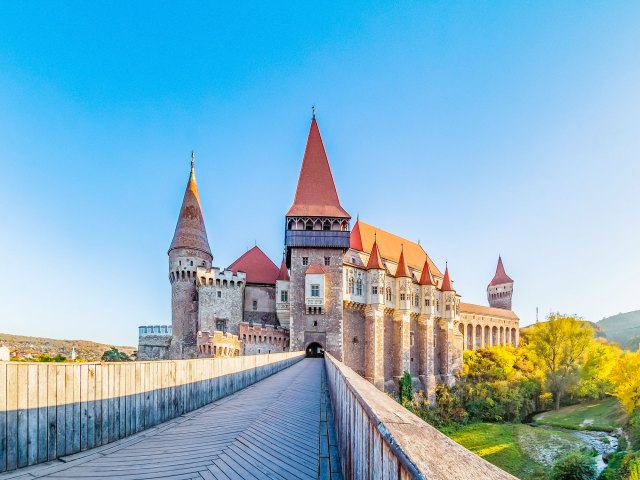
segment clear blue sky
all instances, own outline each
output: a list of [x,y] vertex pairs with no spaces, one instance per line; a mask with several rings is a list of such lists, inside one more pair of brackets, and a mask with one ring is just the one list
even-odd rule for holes
[[464,301],[486,304],[486,289],[500,252],[515,282],[514,308],[525,324],[535,321],[535,308],[580,314],[591,320],[640,307],[640,5],[637,1],[409,2],[77,2],[2,2],[0,11],[0,332],[136,344],[138,325],[170,323],[170,287],[167,277],[167,255],[188,174],[190,151],[195,148],[197,175],[215,265],[227,266],[256,241],[276,263],[282,254],[284,215],[293,197],[313,105],[317,105],[319,122],[344,208],[368,222],[420,242],[441,267],[447,258],[453,278]]

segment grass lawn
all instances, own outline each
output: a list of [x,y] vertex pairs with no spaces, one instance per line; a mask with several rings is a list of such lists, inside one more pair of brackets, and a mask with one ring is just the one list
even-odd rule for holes
[[546,478],[549,467],[557,457],[572,450],[587,448],[587,444],[569,433],[546,430],[519,424],[476,423],[464,426],[457,429],[443,430],[447,435],[455,441],[495,465],[524,480],[540,480]]
[[617,399],[612,397],[599,401],[589,402],[567,407],[564,407],[557,411],[551,411],[540,414],[534,417],[534,421],[539,424],[577,430],[591,430],[612,431],[624,425],[626,421],[626,416],[624,412],[620,407]]

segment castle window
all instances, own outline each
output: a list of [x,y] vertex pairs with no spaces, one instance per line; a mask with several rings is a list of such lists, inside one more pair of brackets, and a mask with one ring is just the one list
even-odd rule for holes
[[179,265],[181,266],[181,261],[179,261]]
[[255,312],[257,310],[258,304],[257,300],[253,300],[252,303],[252,308]]
[[448,303],[445,307],[446,312],[447,311],[450,311],[450,306]]
[[425,299],[425,306],[428,306],[426,307],[430,306],[430,299],[426,298]]
[[281,302],[288,302],[288,291],[286,290],[282,290],[281,293]]
[[319,297],[319,286],[318,284],[314,284],[312,285],[311,286],[311,296],[314,297]]
[[331,226],[329,221],[325,221],[323,224],[323,230],[325,231],[329,231],[331,227]]
[[414,332],[410,332],[410,345],[412,348],[415,344],[415,341]]
[[308,257],[302,257],[302,265],[304,266],[308,265],[309,260]]
[[217,291],[217,298],[221,298],[222,297],[222,293],[221,291]]
[[193,261],[190,261],[190,266],[193,266]]
[[372,285],[372,293],[373,295],[377,295],[378,293],[378,287],[374,285],[373,287]]
[[329,266],[330,264],[330,257],[324,257],[324,264],[325,266]]
[[306,222],[305,229],[308,230],[313,230],[313,224],[311,220],[309,220]]
[[225,332],[225,321],[223,320],[216,320],[216,330]]
[[362,287],[362,280],[359,278],[356,283],[356,294],[359,296],[361,296],[363,292]]
[[313,322],[314,326],[317,326],[318,324],[317,320],[316,320]]
[[387,301],[392,301],[392,293],[391,288],[388,287],[386,291],[386,297]]
[[401,301],[405,301],[405,297],[406,297],[405,293],[401,293],[400,295],[400,299]]
[[355,258],[353,257],[351,257],[351,263],[355,264],[356,262]]
[[353,294],[354,292],[354,282],[353,278],[349,278],[348,283],[348,292],[349,294]]

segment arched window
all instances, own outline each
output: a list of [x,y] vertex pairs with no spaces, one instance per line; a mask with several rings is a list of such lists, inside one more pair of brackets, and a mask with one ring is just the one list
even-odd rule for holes
[[354,292],[354,281],[352,277],[350,277],[348,281],[348,292],[349,294],[353,294]]
[[356,283],[356,295],[361,296],[363,292],[363,283],[361,278],[358,278],[357,282]]
[[392,291],[390,287],[387,287],[386,292],[386,300],[388,301],[392,301]]
[[307,220],[305,228],[305,230],[313,230],[313,222],[311,220]]

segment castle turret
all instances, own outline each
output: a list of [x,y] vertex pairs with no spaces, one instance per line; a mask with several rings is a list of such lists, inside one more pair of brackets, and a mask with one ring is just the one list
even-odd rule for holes
[[290,324],[290,304],[289,300],[290,284],[290,277],[287,268],[285,259],[283,259],[280,268],[278,276],[276,280],[276,312],[280,325],[288,329]]
[[319,353],[323,348],[341,361],[343,357],[342,335],[343,331],[343,307],[342,303],[343,281],[343,254],[349,247],[349,226],[350,216],[341,206],[319,129],[314,115],[312,119],[293,204],[286,215],[285,245],[286,249],[286,262],[290,270],[291,285],[289,298],[291,309],[290,333],[292,350],[311,350]]
[[169,275],[172,288],[172,329],[173,333],[170,351],[171,358],[192,358],[197,355],[198,307],[196,280],[198,267],[210,268],[213,258],[209,245],[202,212],[195,175],[193,151],[192,153],[191,169],[173,239],[168,252],[169,260]]
[[418,317],[418,332],[419,354],[418,375],[425,393],[430,402],[435,401],[435,377],[436,373],[435,368],[435,361],[434,334],[436,330],[436,300],[439,293],[431,272],[431,268],[428,257],[426,257],[420,280],[421,298],[420,313]]
[[510,310],[512,309],[512,303],[513,287],[514,281],[506,274],[501,256],[499,256],[496,272],[493,278],[487,288],[487,296],[489,304],[492,307],[500,308]]
[[441,376],[441,381],[448,384],[452,384],[454,380],[454,375],[462,366],[461,358],[462,358],[463,341],[462,336],[458,329],[459,317],[459,297],[452,284],[447,264],[441,287],[442,295],[442,316],[440,320],[438,340],[440,354],[439,363],[439,372]]
[[367,272],[367,283],[368,289],[367,296],[368,300],[365,307],[365,332],[364,337],[365,377],[379,389],[384,390],[384,318],[386,273],[377,242],[375,238],[366,268]]

